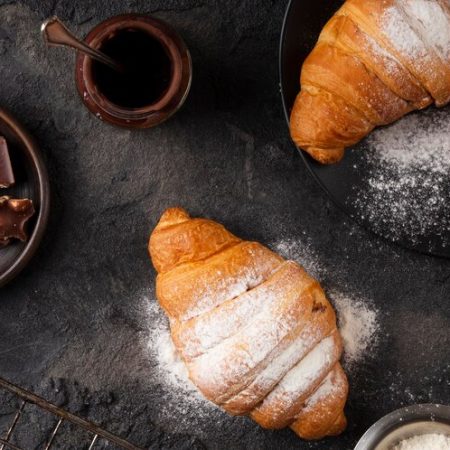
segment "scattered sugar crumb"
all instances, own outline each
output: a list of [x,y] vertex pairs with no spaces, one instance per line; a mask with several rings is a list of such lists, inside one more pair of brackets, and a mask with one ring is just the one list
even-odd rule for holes
[[271,249],[279,254],[286,259],[295,261],[301,265],[313,278],[318,278],[323,271],[324,270],[322,266],[319,262],[319,258],[315,251],[311,247],[310,245],[303,241],[298,239],[282,239],[269,245]]
[[377,344],[380,327],[378,319],[378,311],[366,301],[356,299],[351,296],[344,295],[333,290],[329,296],[336,309],[338,318],[338,324],[344,345],[344,364],[348,370],[353,369],[357,363],[363,360],[367,355],[372,353]]
[[432,235],[440,236],[444,246],[450,236],[450,184],[448,175],[450,171],[450,123],[448,110],[437,110],[432,108],[426,111],[409,115],[393,125],[375,130],[368,138],[368,148],[363,155],[368,165],[364,169],[367,174],[366,186],[359,188],[356,194],[355,206],[360,219],[370,222],[375,231],[394,240],[406,239],[412,242],[420,242]]

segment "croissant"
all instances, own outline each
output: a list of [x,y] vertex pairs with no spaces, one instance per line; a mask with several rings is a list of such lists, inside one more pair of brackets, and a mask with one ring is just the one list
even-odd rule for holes
[[336,316],[318,282],[307,274],[303,268],[293,261],[287,261],[259,243],[241,240],[215,221],[199,218],[191,218],[185,210],[173,207],[165,212],[150,237],[149,250],[153,264],[157,271],[156,292],[160,304],[169,318],[172,338],[177,350],[187,367],[190,378],[206,398],[233,415],[248,415],[264,428],[277,429],[289,426],[303,439],[318,439],[328,435],[339,435],[346,428],[346,419],[343,411],[348,393],[347,378],[339,362],[342,351],[341,338],[336,326]]
[[301,90],[295,101],[290,120],[291,135],[295,143],[319,162],[326,164],[338,162],[343,156],[345,148],[355,144],[371,132],[375,127],[392,123],[411,111],[425,108],[434,102],[438,106],[445,106],[450,100],[450,2],[446,0],[347,0],[326,25],[320,35],[316,46],[304,62],[301,72]]

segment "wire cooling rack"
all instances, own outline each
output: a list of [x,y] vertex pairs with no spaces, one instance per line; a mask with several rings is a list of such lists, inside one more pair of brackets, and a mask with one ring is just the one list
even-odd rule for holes
[[5,430],[3,435],[0,434],[0,450],[26,450],[12,443],[11,440],[17,427],[21,422],[24,412],[28,405],[36,405],[40,410],[45,411],[53,415],[56,421],[47,441],[42,448],[48,450],[54,448],[55,440],[59,433],[64,422],[68,422],[85,431],[89,434],[88,440],[84,445],[89,445],[88,450],[95,450],[100,442],[103,441],[109,444],[113,444],[116,448],[120,448],[128,450],[143,450],[143,449],[103,429],[94,423],[88,421],[54,405],[42,398],[1,378],[0,379],[0,389],[8,392],[14,395],[20,400],[20,404],[9,427]]

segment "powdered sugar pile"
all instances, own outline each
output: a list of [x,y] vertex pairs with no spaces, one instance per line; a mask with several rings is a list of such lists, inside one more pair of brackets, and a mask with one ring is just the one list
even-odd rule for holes
[[446,236],[450,231],[450,184],[448,175],[450,174],[450,123],[448,111],[432,109],[410,115],[391,126],[375,130],[368,138],[368,148],[364,156],[368,167],[362,168],[367,174],[367,186],[359,187],[355,203],[360,218],[371,223],[374,229],[380,233],[395,240],[407,239],[416,242],[429,235]]
[[419,435],[402,441],[398,444],[393,447],[392,450],[450,450],[450,437],[440,434],[425,434],[423,435]]
[[367,302],[355,299],[337,292],[331,292],[330,297],[337,311],[339,329],[344,343],[344,363],[350,370],[354,367],[356,363],[363,359],[366,354],[372,352],[378,341],[378,333],[380,328],[378,320],[378,311]]
[[436,176],[448,174],[450,166],[450,124],[448,111],[431,108],[425,111],[411,114],[389,127],[377,129],[371,135],[368,141],[369,145],[377,155],[378,159],[385,164],[394,165],[403,170],[413,167],[418,169],[422,168]]

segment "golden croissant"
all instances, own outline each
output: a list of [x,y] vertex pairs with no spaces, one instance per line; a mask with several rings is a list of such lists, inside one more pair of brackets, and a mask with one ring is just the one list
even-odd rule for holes
[[154,266],[157,270],[156,293],[160,304],[170,320],[171,334],[176,348],[187,367],[190,378],[205,397],[233,415],[248,415],[264,428],[277,429],[289,426],[303,439],[316,439],[341,433],[346,428],[346,419],[343,411],[348,393],[347,378],[339,362],[342,351],[341,338],[336,326],[336,316],[318,282],[307,274],[303,268],[293,261],[287,261],[259,243],[240,240],[215,221],[199,218],[191,218],[184,209],[175,208],[165,211],[150,238],[149,249]]
[[434,102],[438,106],[445,106],[450,100],[450,2],[446,0],[347,0],[341,8],[325,26],[314,49],[304,62],[301,72],[301,90],[292,109],[290,124],[291,135],[295,143],[319,162],[328,164],[337,162],[343,157],[345,148],[355,144],[371,132],[375,127],[392,123],[411,111],[425,108]]

